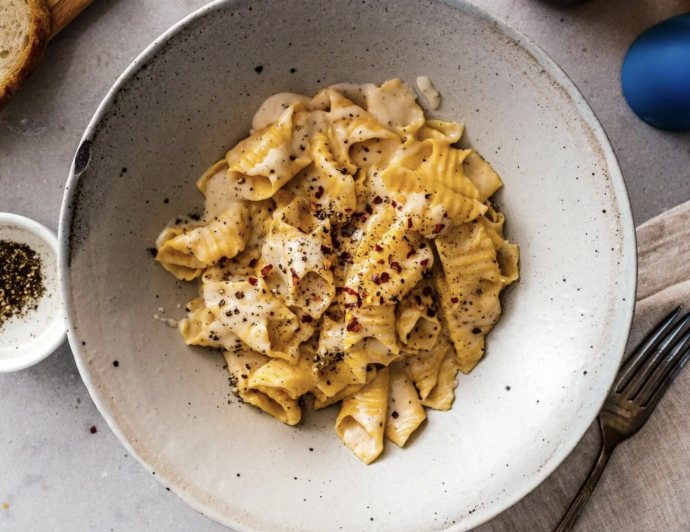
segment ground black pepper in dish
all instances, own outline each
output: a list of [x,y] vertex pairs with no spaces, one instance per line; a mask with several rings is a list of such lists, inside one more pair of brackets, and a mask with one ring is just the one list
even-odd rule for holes
[[27,245],[10,241],[0,240],[0,329],[7,320],[15,316],[24,317],[28,312],[36,309],[40,300],[45,292],[45,286],[43,280],[43,265],[40,256]]

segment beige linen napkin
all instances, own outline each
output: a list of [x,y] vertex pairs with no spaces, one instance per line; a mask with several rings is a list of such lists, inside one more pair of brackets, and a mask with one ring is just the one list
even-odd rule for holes
[[[646,425],[636,436],[619,446],[575,528],[579,532],[690,532],[690,364],[680,374]],[[664,316],[680,304],[690,312],[690,203],[686,203],[644,224],[637,229],[639,263],[637,305],[627,349],[628,354]],[[576,494],[598,454],[600,439],[596,421],[569,457],[542,485],[520,502],[490,522],[477,528],[474,532],[549,532],[553,530]]]

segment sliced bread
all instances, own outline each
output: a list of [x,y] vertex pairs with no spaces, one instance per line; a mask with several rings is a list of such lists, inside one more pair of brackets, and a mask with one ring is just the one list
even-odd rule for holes
[[0,110],[7,104],[11,96],[25,81],[39,62],[48,43],[51,25],[51,18],[50,13],[43,0],[0,0]]

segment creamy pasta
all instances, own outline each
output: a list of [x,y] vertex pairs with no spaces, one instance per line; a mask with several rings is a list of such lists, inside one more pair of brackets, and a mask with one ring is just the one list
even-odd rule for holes
[[469,373],[484,355],[486,335],[501,317],[500,292],[518,278],[519,248],[503,236],[504,217],[489,199],[503,183],[497,173],[474,150],[456,148],[464,127],[458,123],[426,119],[413,90],[396,78],[378,86],[341,84],[323,90],[312,98],[292,93],[277,94],[264,102],[252,121],[253,131],[202,176],[196,185],[205,199],[205,215],[200,219],[179,218],[164,229],[157,240],[157,261],[180,281],[200,280],[199,296],[187,305],[187,316],[178,323],[185,343],[223,349],[235,395],[287,424],[298,424],[304,403],[318,409],[341,403],[334,429],[345,445],[367,465],[380,455],[386,438],[402,448],[426,417],[426,408],[449,410],[454,399],[457,372]]

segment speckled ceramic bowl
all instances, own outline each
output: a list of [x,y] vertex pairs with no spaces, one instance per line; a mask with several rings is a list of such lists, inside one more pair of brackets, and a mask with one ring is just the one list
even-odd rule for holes
[[[530,40],[468,1],[368,0],[218,0],[177,25],[149,47],[121,77],[101,105],[83,138],[67,188],[60,226],[61,282],[69,316],[69,337],[81,374],[102,414],[123,443],[157,479],[202,513],[239,531],[289,532],[468,530],[507,508],[539,484],[571,451],[599,410],[622,356],[633,312],[636,275],[634,229],[624,183],[612,150],[596,117],[564,73]],[[282,91],[311,93],[336,82],[380,82],[396,76],[413,83],[418,75],[429,75],[443,95],[442,107],[431,115],[466,122],[466,142],[486,156],[506,181],[498,201],[508,220],[507,234],[522,247],[522,279],[504,295],[505,315],[489,338],[487,357],[469,377],[461,376],[452,412],[431,412],[427,423],[404,450],[391,445],[373,465],[366,467],[339,442],[333,428],[336,409],[312,413],[296,428],[285,426],[232,398],[222,357],[213,352],[185,347],[177,331],[152,318],[162,306],[173,319],[184,313],[176,307],[192,298],[197,286],[178,283],[151,259],[148,249],[171,216],[200,210],[202,198],[193,191],[197,176],[248,132],[252,113],[266,96]]]

